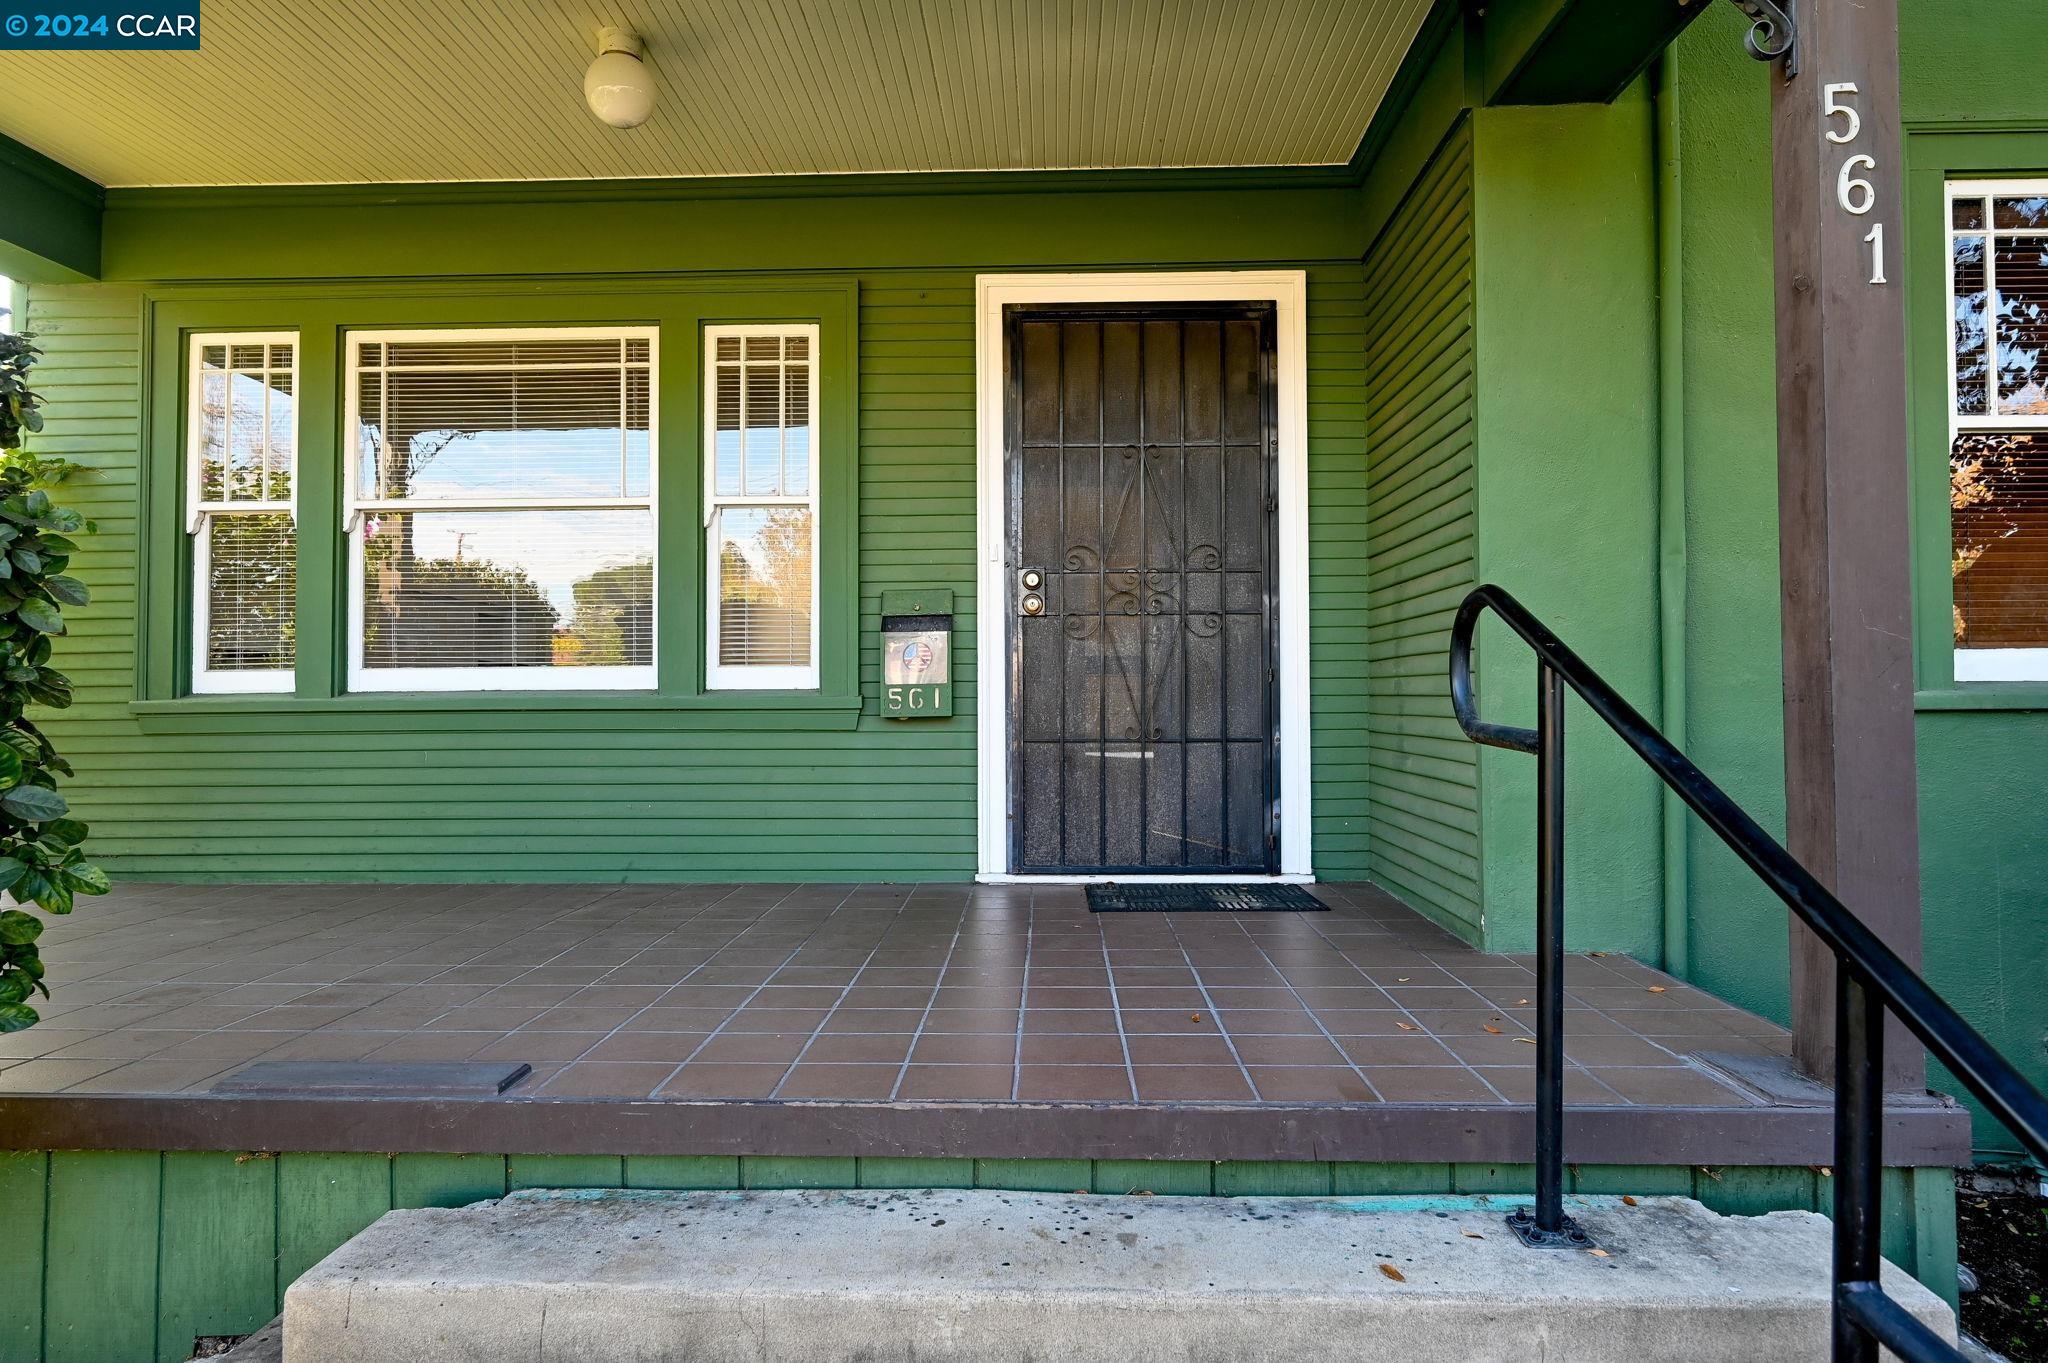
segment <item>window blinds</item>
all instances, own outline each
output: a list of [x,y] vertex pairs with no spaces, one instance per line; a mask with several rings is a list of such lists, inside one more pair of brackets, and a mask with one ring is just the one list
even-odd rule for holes
[[815,328],[733,327],[709,329],[707,391],[710,461],[707,482],[708,537],[711,554],[711,685],[815,687],[816,587],[815,539],[816,421]]
[[[354,455],[356,683],[371,688],[516,685],[652,686],[654,553],[653,338],[644,332],[363,334],[354,338]],[[546,669],[562,669],[580,680],[503,680]]]
[[1950,473],[1954,636],[1960,677],[1983,676],[1968,655],[1978,650],[2048,649],[2048,186],[1952,186],[1949,204],[1953,337]]
[[256,335],[216,336],[194,336],[188,440],[188,495],[194,529],[195,691],[290,689],[295,656],[296,532],[292,513],[297,454],[295,340],[288,336]]

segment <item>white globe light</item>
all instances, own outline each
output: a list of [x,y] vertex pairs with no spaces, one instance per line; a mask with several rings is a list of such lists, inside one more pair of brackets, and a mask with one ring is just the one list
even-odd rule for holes
[[640,40],[634,35],[606,29],[599,37],[600,53],[585,73],[584,90],[589,107],[598,118],[610,126],[623,129],[636,127],[646,122],[653,110],[656,95],[652,73],[638,55]]

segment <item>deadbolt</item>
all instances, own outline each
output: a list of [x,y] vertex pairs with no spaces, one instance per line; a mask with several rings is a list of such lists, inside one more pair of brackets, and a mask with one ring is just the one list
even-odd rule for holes
[[1041,587],[1043,580],[1042,575],[1038,569],[1025,569],[1021,576],[1021,582],[1023,587],[1028,590],[1034,591]]
[[1021,599],[1020,606],[1022,613],[1027,616],[1037,617],[1044,612],[1044,601],[1041,595],[1035,592],[1027,592]]

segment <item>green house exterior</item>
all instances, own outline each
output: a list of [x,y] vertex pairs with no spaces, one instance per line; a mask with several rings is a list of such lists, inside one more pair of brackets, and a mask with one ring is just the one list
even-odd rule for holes
[[[959,880],[976,874],[974,280],[996,273],[1287,267],[1307,273],[1313,874],[1373,881],[1477,944],[1525,949],[1533,917],[1533,767],[1462,741],[1449,714],[1442,649],[1455,601],[1481,580],[1515,591],[1766,822],[1782,818],[1766,97],[1734,12],[1709,15],[1612,104],[1484,107],[1482,59],[1452,25],[1426,29],[1352,170],[986,177],[506,191],[437,187],[114,191],[106,196],[99,282],[28,286],[25,319],[42,337],[51,423],[38,447],[97,469],[76,494],[102,527],[77,565],[100,589],[65,645],[82,702],[52,724],[81,770],[74,791],[108,863],[132,879]],[[335,445],[338,333],[360,325],[494,326],[582,321],[663,326],[660,687],[644,696],[347,696],[341,683]],[[1920,621],[1920,752],[1927,960],[1932,980],[2038,1075],[2048,1005],[2021,985],[2048,966],[2034,893],[2048,834],[2028,776],[2045,756],[2044,687],[1954,684],[1947,670],[1943,177],[2022,176],[2048,162],[2048,109],[2026,104],[2038,42],[2021,7],[1983,0],[1964,24],[1948,8],[1908,2],[1902,14]],[[706,693],[695,679],[702,646],[694,323],[821,318],[824,542],[820,689],[780,698]],[[177,420],[180,330],[284,327],[305,336],[297,694],[267,698],[181,695],[189,655]],[[1768,1015],[1785,1010],[1783,910],[1616,745],[1588,728],[1573,735],[1572,946],[1630,952]],[[950,588],[958,607],[954,716],[906,723],[880,717],[879,626],[884,591]],[[1504,720],[1534,712],[1527,659],[1504,645],[1482,657],[1481,687]]]
[[[978,282],[1010,274],[1295,272],[1305,279],[1308,837],[1285,856],[1320,881],[1371,881],[1478,947],[1525,952],[1534,942],[1534,764],[1465,741],[1451,715],[1444,659],[1452,613],[1471,587],[1497,582],[1522,599],[1767,826],[1783,831],[1784,787],[1768,73],[1742,52],[1743,16],[1718,5],[1622,86],[1557,104],[1503,97],[1559,60],[1518,18],[1562,8],[1506,4],[1485,24],[1445,4],[1423,29],[1350,166],[771,179],[102,190],[18,147],[0,165],[25,210],[0,222],[40,345],[48,425],[33,447],[89,466],[71,495],[99,525],[71,570],[95,586],[59,651],[80,701],[48,726],[79,772],[66,792],[117,877],[158,881],[965,881],[987,872],[977,719],[996,676],[979,666]],[[642,693],[351,694],[347,686],[341,356],[351,329],[533,326],[658,327],[657,685]],[[1901,0],[1923,940],[1927,977],[2038,1084],[2048,1083],[2048,941],[2040,886],[2048,875],[2048,683],[1957,682],[1950,647],[1947,181],[2048,175],[2048,35],[2024,0]],[[1026,1162],[690,1159],[490,1156],[23,1151],[0,1158],[0,1201],[41,1189],[47,1265],[89,1257],[126,1216],[162,1216],[153,1286],[168,1351],[212,1287],[176,1277],[247,1225],[274,1228],[227,1291],[243,1316],[266,1317],[289,1278],[382,1209],[531,1186],[971,1186],[1236,1191],[1476,1191],[1524,1171],[1316,1164],[1142,1169]],[[705,688],[704,327],[784,322],[818,327],[818,687],[785,693]],[[296,670],[290,695],[194,695],[181,407],[188,333],[295,331],[300,405]],[[1770,1018],[1789,1015],[1785,909],[1616,742],[1589,722],[1571,730],[1569,947],[1634,956]],[[880,637],[887,593],[950,591],[955,610],[951,717],[885,718]],[[1695,1192],[1733,1207],[1813,1205],[1814,1170],[1585,1169],[1586,1188]],[[61,1279],[53,1266],[34,1330],[0,1337],[0,1357],[130,1357],[140,1340],[53,1342],[66,1297],[144,1288]],[[1895,1248],[1934,1282],[1953,1253],[1945,1191],[1902,1170]],[[1478,684],[1489,719],[1531,722],[1532,661],[1505,633],[1481,635]],[[1980,1117],[1980,1152],[2012,1152],[2011,1137]]]

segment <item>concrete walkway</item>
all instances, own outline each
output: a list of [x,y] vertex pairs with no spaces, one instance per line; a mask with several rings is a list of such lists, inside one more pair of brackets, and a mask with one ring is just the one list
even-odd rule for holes
[[[431,1358],[440,1363],[682,1363],[1184,1363],[1356,1359],[1710,1363],[1826,1356],[1828,1223],[1810,1212],[1726,1219],[1687,1199],[1574,1199],[1572,1210],[1604,1252],[1525,1250],[1501,1224],[1506,1199],[1181,1199],[956,1191],[679,1193],[531,1191],[457,1210],[395,1210],[341,1248],[288,1290],[285,1315],[286,1363],[374,1363]],[[1888,1290],[1952,1339],[1950,1313],[1928,1290],[1888,1266]]]

